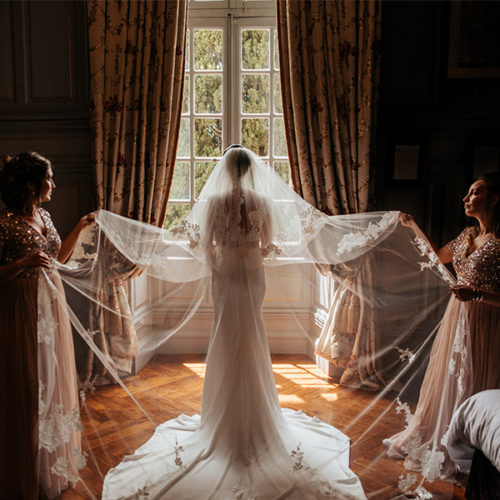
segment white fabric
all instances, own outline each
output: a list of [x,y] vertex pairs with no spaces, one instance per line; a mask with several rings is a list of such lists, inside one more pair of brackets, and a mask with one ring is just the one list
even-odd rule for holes
[[[138,450],[130,449],[127,457],[105,477],[103,498],[281,498],[290,493],[290,498],[364,498],[363,486],[349,468],[349,438],[354,431],[360,444],[382,428],[393,434],[400,410],[411,411],[403,404],[407,396],[415,398],[428,352],[445,307],[453,277],[441,263],[418,228],[401,226],[398,211],[328,217],[306,203],[254,154],[241,147],[226,152],[213,171],[190,214],[169,232],[101,210],[96,225],[83,234],[69,264],[58,268],[64,282],[72,326],[126,391],[127,380],[121,381],[112,360],[94,344],[89,313],[102,306],[114,311],[101,300],[114,263],[129,261],[154,280],[165,316],[146,348],[155,352],[174,334],[182,335],[184,326],[197,315],[200,304],[213,302],[214,317],[200,417],[181,416],[158,426],[152,439]],[[363,351],[371,354],[353,358],[353,370],[377,373],[372,387],[383,387],[370,403],[338,430],[317,419],[279,407],[261,312],[265,291],[265,271],[270,265],[285,272],[289,265],[305,270],[300,286],[319,309],[325,279],[354,293],[363,305],[364,328],[369,331]],[[127,422],[121,420],[114,426],[112,417],[106,432],[127,435]],[[297,317],[298,326],[311,341],[315,340],[309,326]],[[404,493],[413,493],[411,478],[402,478],[400,486]],[[184,309],[182,314],[167,314],[171,302]],[[281,304],[283,314],[293,318],[294,309]],[[106,456],[106,439],[101,440],[101,453]],[[360,468],[372,466],[372,459],[367,459]],[[98,391],[91,397],[100,400]]]
[[469,473],[475,447],[481,451],[500,472],[500,389],[481,391],[464,401],[454,413],[446,439],[446,446],[452,460],[458,465],[461,472]]

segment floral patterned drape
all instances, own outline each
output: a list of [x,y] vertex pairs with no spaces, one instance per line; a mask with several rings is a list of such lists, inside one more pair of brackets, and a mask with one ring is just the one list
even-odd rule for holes
[[[89,0],[87,4],[91,78],[90,83],[91,105],[92,155],[98,207],[151,224],[161,225],[165,216],[176,154],[181,114],[184,77],[187,0],[137,0],[133,1]],[[125,262],[114,267],[107,295],[111,297],[109,306],[121,311],[121,319],[104,311],[96,311],[90,323],[99,325],[102,337],[94,340],[112,356],[122,373],[130,373],[137,347],[135,329],[127,318],[129,311],[127,298],[121,282],[138,274],[136,269]],[[86,352],[87,359],[79,360],[81,378],[86,383],[92,383],[105,373],[102,367],[94,360],[91,352]]]
[[288,151],[294,188],[304,199],[323,211],[333,214],[357,213],[368,210],[371,204],[371,144],[379,77],[379,58],[381,15],[381,2],[377,0],[361,1],[340,0],[334,1],[312,0],[277,0],[281,84]]
[[[331,1],[315,0],[277,0],[278,32],[281,80],[285,126],[292,179],[295,190],[307,201],[328,214],[343,214],[367,211],[372,205],[371,148],[374,126],[379,76],[381,5],[379,0],[358,1],[342,0]],[[347,385],[374,388],[378,380],[373,353],[373,331],[370,327],[370,320],[361,303],[352,291],[337,284],[328,318],[317,345],[317,354],[328,359],[338,378]],[[321,271],[328,275],[338,272],[326,268]]]

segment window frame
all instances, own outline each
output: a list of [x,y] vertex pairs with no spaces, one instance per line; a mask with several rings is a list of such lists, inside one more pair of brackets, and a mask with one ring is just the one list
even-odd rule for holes
[[[189,118],[189,147],[190,157],[177,156],[176,161],[189,163],[188,186],[189,199],[169,197],[169,204],[193,206],[196,201],[196,162],[205,161],[217,161],[219,157],[195,157],[195,118],[221,118],[222,127],[221,142],[221,152],[232,143],[242,143],[241,132],[241,120],[245,118],[261,117],[269,119],[268,138],[268,154],[262,158],[271,165],[276,161],[288,162],[288,156],[274,156],[273,137],[275,118],[282,118],[283,114],[275,114],[274,109],[274,78],[279,77],[279,68],[275,69],[275,31],[277,27],[275,4],[275,0],[226,0],[216,1],[190,0],[187,27],[188,31],[189,65],[184,76],[189,76],[189,112],[181,115],[181,119]],[[195,113],[194,93],[195,85],[195,75],[201,73],[194,70],[194,34],[197,29],[221,29],[223,34],[222,71],[222,114]],[[243,115],[241,107],[241,97],[242,74],[248,71],[241,69],[241,29],[270,29],[270,61],[269,70],[249,70],[252,72],[269,74],[269,112],[258,116],[252,113]],[[217,71],[207,70],[206,73],[217,73]]]

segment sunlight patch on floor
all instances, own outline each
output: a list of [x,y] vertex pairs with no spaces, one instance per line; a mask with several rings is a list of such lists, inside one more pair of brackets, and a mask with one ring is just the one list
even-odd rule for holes
[[291,382],[302,387],[329,387],[332,385],[327,381],[324,380],[320,377],[324,377],[323,373],[314,365],[304,364],[300,365],[288,364],[279,364],[273,364],[273,370],[276,374],[285,378]]
[[278,395],[280,403],[281,404],[304,404],[305,402],[303,399],[295,395],[291,394],[280,394]]
[[189,369],[197,375],[202,378],[204,378],[206,369],[206,363],[183,363],[183,367],[184,366]]
[[334,402],[338,400],[338,395],[335,393],[324,393],[320,395],[320,398],[328,402]]

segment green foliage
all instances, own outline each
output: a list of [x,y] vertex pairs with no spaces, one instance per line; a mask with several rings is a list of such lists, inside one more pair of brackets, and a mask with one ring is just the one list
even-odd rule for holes
[[242,145],[253,151],[260,156],[268,156],[269,128],[269,118],[247,118],[241,120],[241,131]]
[[209,161],[205,162],[195,162],[195,197],[198,197],[206,182],[211,173],[215,167],[216,161]]
[[217,157],[221,155],[222,151],[222,119],[198,118],[195,121],[195,155],[198,157]]
[[186,203],[173,203],[169,202],[167,208],[164,224],[164,229],[170,229],[174,227],[189,213],[190,209],[190,205]]
[[279,162],[274,162],[273,167],[276,172],[281,178],[284,182],[291,186],[290,166],[288,161],[281,161]]
[[189,171],[190,163],[185,161],[177,161],[175,165],[174,174],[171,188],[169,196],[170,199],[180,200],[184,200],[189,201],[190,198],[189,193]]
[[179,141],[177,151],[177,157],[190,157],[190,118],[181,118],[179,137]]
[[201,114],[205,113],[209,114],[222,112],[222,75],[214,75],[195,75],[195,112]]
[[190,107],[190,89],[189,85],[190,79],[189,75],[185,75],[184,85],[183,98],[182,110],[182,114],[186,114],[189,113]]
[[222,70],[222,61],[223,57],[222,50],[222,30],[218,29],[197,29],[194,33],[194,66],[195,70]]
[[287,150],[285,134],[284,122],[284,118],[273,118],[273,150],[274,156],[279,157],[287,157]]
[[279,74],[273,74],[273,102],[274,112],[279,114],[283,114],[282,98],[281,93],[281,87]]
[[254,75],[244,74],[242,77],[242,113],[269,113],[269,100],[270,94],[269,75]]
[[241,35],[242,59],[242,69],[269,69],[269,49],[270,45],[269,30],[242,30]]

